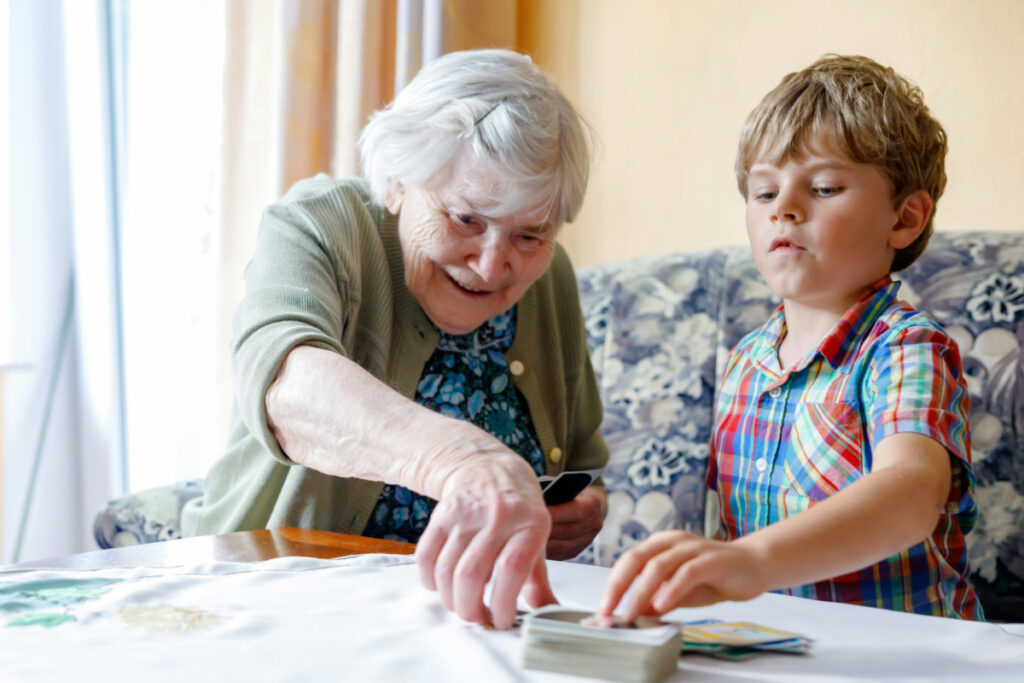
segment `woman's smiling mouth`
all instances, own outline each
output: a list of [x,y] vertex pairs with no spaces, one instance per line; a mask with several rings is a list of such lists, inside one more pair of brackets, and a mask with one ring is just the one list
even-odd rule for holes
[[445,273],[446,276],[458,291],[464,295],[474,298],[483,298],[491,294],[492,292],[482,290],[470,287],[461,283],[449,274]]

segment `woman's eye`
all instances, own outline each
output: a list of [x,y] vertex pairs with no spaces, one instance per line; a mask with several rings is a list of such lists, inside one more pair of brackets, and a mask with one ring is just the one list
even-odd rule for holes
[[841,192],[842,188],[838,187],[818,187],[814,190],[819,196],[828,197],[833,196]]
[[532,248],[540,244],[541,238],[536,235],[528,233],[522,233],[517,236],[517,240],[520,245],[526,248]]
[[473,233],[485,227],[475,216],[468,214],[450,212],[449,216],[452,225],[457,229]]

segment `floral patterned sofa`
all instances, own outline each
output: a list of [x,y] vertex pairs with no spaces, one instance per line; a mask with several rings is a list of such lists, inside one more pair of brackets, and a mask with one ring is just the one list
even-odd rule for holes
[[[659,529],[681,528],[704,534],[714,528],[715,512],[709,508],[705,482],[716,378],[730,348],[747,332],[761,324],[778,304],[757,272],[748,248],[736,247],[621,262],[579,270],[579,282],[592,355],[604,402],[603,430],[612,453],[604,476],[610,495],[605,528],[578,560],[607,566],[627,548]],[[937,233],[922,258],[898,277],[903,281],[899,296],[934,316],[959,343],[970,390],[973,453],[978,485],[979,522],[968,538],[974,580],[989,619],[1024,622],[1024,355],[1024,238],[1014,233]],[[178,536],[178,512],[184,501],[201,493],[200,482],[188,482],[112,501],[96,518],[96,537],[101,547],[174,538]]]

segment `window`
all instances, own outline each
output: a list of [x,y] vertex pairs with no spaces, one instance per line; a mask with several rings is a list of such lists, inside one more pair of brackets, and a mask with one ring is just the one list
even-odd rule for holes
[[226,402],[215,387],[220,353],[225,359],[230,350],[216,340],[223,316],[219,309],[219,249],[217,189],[221,144],[225,28],[223,3],[206,0],[180,0],[174,3],[128,2],[123,35],[127,45],[123,90],[126,136],[121,243],[121,285],[123,312],[128,488],[133,491],[205,475],[207,467],[223,450],[228,421],[221,404]]
[[[5,47],[0,52],[0,156],[4,161],[0,169],[0,205],[2,213],[0,217],[0,366],[9,360],[10,340],[10,291],[11,287],[10,246],[9,181],[9,108],[8,104],[9,90],[8,80],[9,70],[9,51],[6,46],[9,45],[9,0],[0,0],[0,34],[5,38],[2,42]],[[0,424],[0,434],[4,430]]]

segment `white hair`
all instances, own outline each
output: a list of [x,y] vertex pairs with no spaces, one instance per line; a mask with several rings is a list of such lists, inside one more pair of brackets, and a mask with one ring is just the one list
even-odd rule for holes
[[[507,50],[492,49],[448,53],[425,66],[390,104],[372,115],[359,140],[363,176],[368,180],[373,201],[385,207],[389,179],[405,186],[436,186],[453,180],[469,184],[478,196],[486,198],[495,215],[508,216],[541,206],[548,221],[556,225],[572,221],[580,209],[588,180],[592,131],[554,83],[526,56]],[[479,169],[481,177],[449,178],[459,161],[469,162],[461,168]]]

